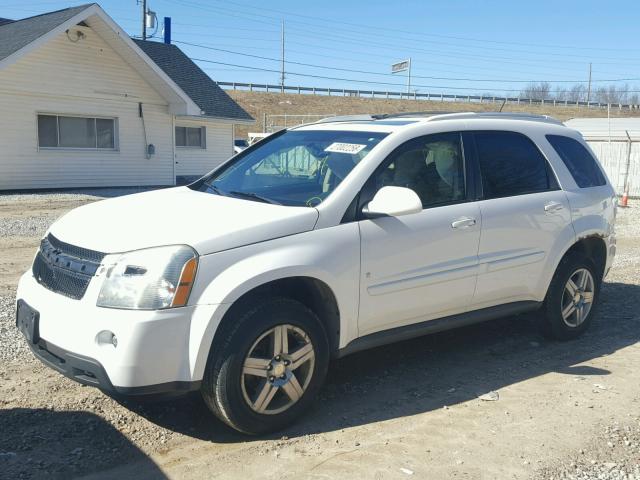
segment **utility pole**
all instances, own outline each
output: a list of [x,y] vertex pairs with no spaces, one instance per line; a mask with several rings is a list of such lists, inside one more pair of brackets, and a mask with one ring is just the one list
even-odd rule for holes
[[409,98],[411,91],[410,93],[411,85],[411,56],[409,59],[408,71],[407,80],[407,95]]
[[281,88],[282,93],[284,93],[285,77],[285,31],[284,20],[282,20],[281,29],[281,76],[280,80]]
[[142,0],[141,5],[142,3],[142,40],[146,40],[147,36],[146,31],[146,22],[147,4],[147,0]]
[[592,72],[592,63],[589,63],[589,77],[588,84],[587,101],[588,107],[589,105],[591,93]]

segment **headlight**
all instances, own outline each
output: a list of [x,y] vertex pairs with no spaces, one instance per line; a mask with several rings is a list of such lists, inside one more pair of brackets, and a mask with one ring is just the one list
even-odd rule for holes
[[184,306],[188,299],[195,277],[198,258],[196,252],[189,246],[179,245],[140,250],[106,257],[104,263],[107,269],[106,276],[99,295],[97,305],[103,307],[150,310]]

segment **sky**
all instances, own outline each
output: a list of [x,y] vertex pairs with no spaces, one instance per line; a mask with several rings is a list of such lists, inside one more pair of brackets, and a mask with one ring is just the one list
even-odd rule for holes
[[[516,96],[528,82],[548,81],[555,86],[570,86],[578,82],[587,85],[590,62],[592,66],[593,89],[608,84],[627,85],[630,91],[640,91],[640,2],[636,0],[608,1],[541,0],[524,2],[515,0],[381,1],[322,0],[317,2],[284,0],[148,0],[148,7],[157,13],[160,23],[156,37],[162,39],[162,17],[172,17],[172,41],[198,63],[216,81],[280,84],[281,26],[284,21],[286,85],[406,91],[406,72],[391,75],[391,64],[408,58],[412,60],[411,90],[421,93],[492,94],[498,96]],[[32,1],[0,0],[0,17],[16,19],[81,4],[87,1],[36,0]],[[99,5],[132,36],[141,34],[141,7],[133,0],[102,0]]]

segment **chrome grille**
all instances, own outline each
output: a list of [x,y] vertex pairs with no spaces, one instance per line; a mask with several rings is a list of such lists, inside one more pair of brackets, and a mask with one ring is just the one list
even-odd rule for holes
[[37,254],[32,269],[33,275],[39,284],[52,291],[77,300],[81,299],[84,295],[91,279],[95,274],[105,254],[100,252],[86,249],[68,244],[50,234],[41,241],[40,249]]

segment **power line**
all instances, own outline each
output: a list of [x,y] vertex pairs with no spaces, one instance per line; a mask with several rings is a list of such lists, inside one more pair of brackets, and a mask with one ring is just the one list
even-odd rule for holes
[[[274,12],[283,15],[306,18],[327,23],[330,25],[318,25],[318,23],[305,22],[297,20],[289,20],[296,23],[324,28],[328,26],[333,30],[347,30],[349,34],[366,35],[378,38],[385,37],[380,30],[403,34],[409,34],[422,37],[429,37],[462,40],[461,41],[509,45],[509,46],[518,45],[541,48],[561,48],[575,50],[590,50],[619,51],[625,49],[615,48],[584,47],[563,45],[524,43],[480,39],[460,36],[431,34],[423,32],[412,32],[384,27],[360,24],[333,19],[305,15],[273,9],[265,8],[262,4],[258,10]],[[277,21],[281,18],[253,12],[241,12],[227,8],[228,3],[245,9],[254,6],[226,0],[211,0],[216,3],[222,3],[225,7],[220,7],[191,0],[173,0],[188,6],[207,9],[218,13],[222,11],[231,12],[226,15],[244,18],[252,21],[264,23],[264,20],[258,20],[254,18],[246,18],[250,16]],[[348,25],[348,27],[366,28],[367,32],[354,32],[352,28],[348,29],[337,27],[336,24]],[[579,56],[581,55],[543,52],[528,52],[537,54],[567,56]],[[387,38],[398,40],[424,41],[395,35]],[[507,51],[515,51],[526,53],[520,50],[507,49]],[[626,61],[626,58],[617,58],[615,60]],[[638,51],[638,49],[626,49],[630,51]],[[441,44],[450,45],[450,43],[438,42]],[[470,47],[463,45],[457,45],[466,48]],[[377,33],[368,33],[373,30]],[[594,58],[592,56],[583,58]]]
[[[280,59],[258,55],[239,52],[210,46],[206,45],[174,40],[175,43],[242,56],[270,61],[273,61],[302,66],[354,73],[358,73],[372,75],[379,75],[390,76],[390,73],[386,73],[344,68],[313,64]],[[587,81],[583,80],[518,80],[490,79],[464,78],[445,77],[416,75],[414,73],[413,78],[419,78],[435,80],[457,81],[515,83],[538,83],[542,82],[557,83],[570,83],[607,82],[636,81],[640,80],[640,78],[610,79],[591,80]]]
[[[469,61],[469,59],[477,61],[497,61],[502,64],[508,63],[516,65],[520,65],[540,67],[534,63],[526,63],[521,61],[517,58],[500,56],[483,55],[468,53],[464,51],[455,50],[447,52],[441,51],[427,50],[414,47],[410,49],[412,53],[415,52],[420,52],[434,56],[456,57]],[[256,13],[245,12],[241,13],[224,8],[201,4],[190,0],[176,0],[187,6],[193,6],[220,14],[243,19],[264,24],[264,18],[275,20],[273,17]],[[324,42],[335,42],[343,45],[346,38],[352,43],[362,45],[368,47],[375,46],[379,49],[397,51],[399,47],[391,46],[387,43],[374,42],[370,40],[355,39],[349,39],[343,35],[344,38],[338,39],[331,38],[326,32],[322,32],[320,36]],[[598,62],[602,65],[629,65],[629,59],[624,58],[617,62]],[[586,63],[582,61],[570,60],[563,60],[558,59],[555,63],[582,65]],[[532,58],[527,61],[541,63],[547,65],[550,63],[550,59],[538,59]],[[306,28],[302,30],[306,36],[318,36]],[[248,15],[260,17],[259,19],[248,17]],[[335,30],[333,25],[331,31]],[[297,23],[306,23],[297,21]],[[377,35],[378,38],[383,35]]]
[[[337,77],[333,77],[287,71],[286,73],[290,75],[313,78],[341,81],[374,85],[383,85],[405,87],[405,84],[394,83],[390,82],[380,82]],[[279,73],[280,70],[229,63],[197,58],[188,57],[194,61],[241,68],[245,68],[253,70],[266,72]],[[413,84],[414,87],[450,90],[479,91],[477,88],[469,87],[457,87],[430,85]],[[520,92],[520,89],[496,89],[492,92]],[[640,90],[616,90],[617,93],[640,93]]]

